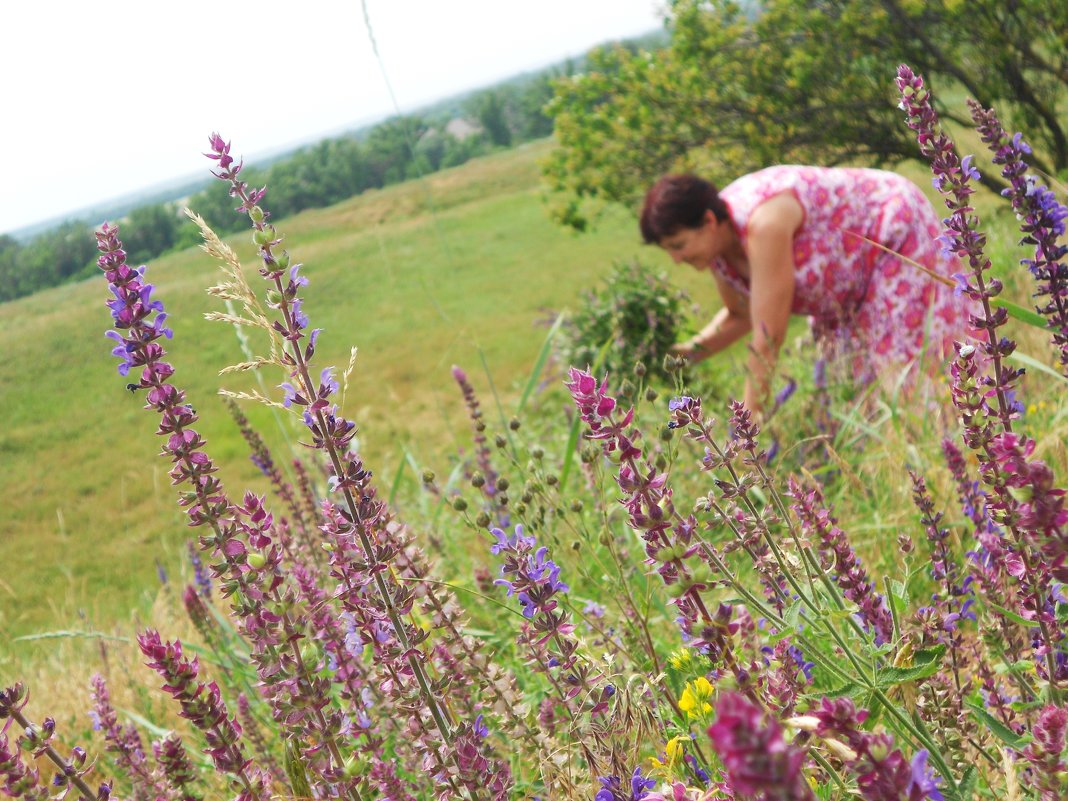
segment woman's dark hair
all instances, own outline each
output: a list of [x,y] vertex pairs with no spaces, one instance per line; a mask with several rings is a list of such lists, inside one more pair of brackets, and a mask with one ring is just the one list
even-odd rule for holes
[[728,210],[725,202],[721,199],[715,186],[710,182],[691,174],[663,176],[651,187],[646,195],[640,218],[640,228],[644,241],[648,244],[658,243],[664,238],[671,235],[681,228],[698,228],[703,224],[706,212],[711,210],[719,221],[728,219]]

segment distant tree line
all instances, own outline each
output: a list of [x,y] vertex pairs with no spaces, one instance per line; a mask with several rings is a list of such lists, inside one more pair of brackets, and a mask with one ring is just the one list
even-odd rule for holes
[[[307,209],[327,206],[360,193],[464,163],[473,157],[552,134],[553,124],[543,109],[553,94],[553,81],[574,71],[571,63],[531,76],[524,76],[455,101],[447,101],[420,114],[393,118],[364,131],[318,142],[261,168],[248,167],[249,183],[268,184],[270,208],[277,219]],[[95,242],[87,221],[69,221],[22,244],[11,235],[0,235],[0,303],[95,274]],[[120,223],[130,262],[144,263],[172,250],[183,249],[200,242],[196,227],[182,216],[178,202],[164,202],[135,207]],[[242,227],[223,182],[214,182],[183,203],[204,217],[218,233],[228,233]],[[448,128],[451,120],[466,120],[467,128],[454,135]]]

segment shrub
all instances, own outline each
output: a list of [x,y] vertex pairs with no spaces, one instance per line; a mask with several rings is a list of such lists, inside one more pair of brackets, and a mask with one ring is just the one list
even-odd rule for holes
[[634,261],[615,264],[602,289],[588,292],[582,306],[570,319],[559,341],[559,355],[565,364],[590,367],[596,372],[624,375],[629,374],[637,362],[642,361],[651,371],[663,374],[663,362],[686,320],[685,305],[688,300],[686,293],[670,284],[667,274]]

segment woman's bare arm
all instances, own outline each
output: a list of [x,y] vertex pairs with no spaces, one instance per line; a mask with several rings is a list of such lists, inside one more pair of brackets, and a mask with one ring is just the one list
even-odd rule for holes
[[774,196],[757,208],[750,217],[747,253],[750,270],[749,314],[753,330],[744,400],[750,411],[759,412],[764,408],[777,358],[787,330],[795,288],[795,266],[793,258],[793,238],[803,219],[803,210],[798,200],[790,193]]
[[690,362],[698,362],[723,350],[750,331],[749,300],[718,275],[714,275],[718,290],[724,305],[703,329],[687,342],[678,344],[674,349],[677,354],[686,356]]

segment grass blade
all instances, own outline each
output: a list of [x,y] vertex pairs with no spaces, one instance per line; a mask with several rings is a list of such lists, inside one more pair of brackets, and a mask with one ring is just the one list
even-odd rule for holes
[[516,415],[520,416],[527,401],[537,385],[542,371],[552,349],[552,344],[556,334],[561,326],[565,315],[562,313],[557,316],[546,337],[533,367],[531,374],[517,406]]

